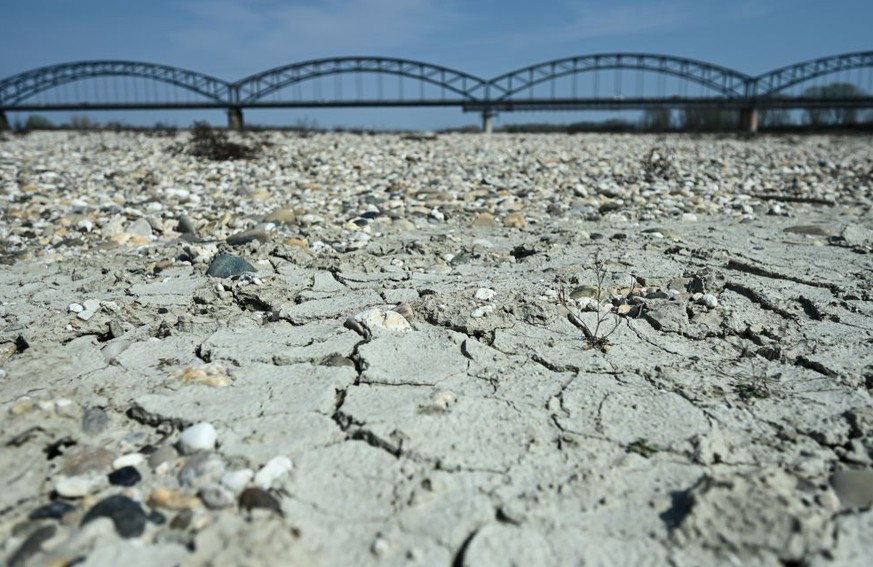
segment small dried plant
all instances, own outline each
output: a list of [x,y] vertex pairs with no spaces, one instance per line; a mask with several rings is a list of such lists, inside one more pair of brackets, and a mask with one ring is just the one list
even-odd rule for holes
[[594,348],[606,353],[611,345],[609,338],[618,328],[622,319],[613,311],[604,312],[601,308],[601,301],[609,295],[605,284],[608,273],[605,263],[599,258],[599,253],[595,253],[592,258],[591,267],[595,277],[595,301],[597,316],[592,328],[570,307],[570,303],[564,289],[560,290],[558,302],[568,310],[567,318],[569,322],[582,331],[585,337],[585,350]]

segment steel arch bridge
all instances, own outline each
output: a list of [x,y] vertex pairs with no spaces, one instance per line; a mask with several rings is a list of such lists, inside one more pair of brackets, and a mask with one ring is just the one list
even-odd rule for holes
[[170,66],[150,63],[114,60],[98,60],[67,63],[39,68],[12,76],[0,81],[0,104],[5,107],[13,106],[38,93],[64,84],[96,77],[115,76],[144,78],[166,83],[188,90],[216,103],[223,104],[228,102],[231,91],[231,84],[220,79],[197,72]]
[[[769,108],[842,107],[873,107],[873,96],[870,92],[844,99],[787,96],[788,89],[819,77],[854,70],[868,70],[873,78],[873,50],[825,57],[784,67],[754,77],[726,67],[687,58],[643,53],[603,53],[558,59],[520,68],[487,80],[462,71],[420,61],[383,57],[342,57],[308,60],[271,69],[231,82],[194,71],[158,64],[129,61],[84,61],[41,67],[0,80],[0,128],[7,127],[4,111],[139,109],[174,108],[220,108],[228,111],[230,127],[242,128],[242,109],[274,107],[397,106],[453,106],[483,113],[483,129],[490,129],[490,117],[497,111],[609,108],[635,108],[701,106],[743,109],[747,128],[754,131],[757,109]],[[557,93],[555,86],[566,77],[575,78],[609,69],[634,71],[637,78],[648,72],[699,86],[710,91],[710,96],[599,96],[584,97]],[[104,77],[143,79],[171,86],[193,94],[199,100],[182,102],[159,98],[145,102],[122,100],[109,103],[92,100],[79,101],[33,102],[43,93],[74,82]],[[414,81],[438,90],[441,96],[404,96],[401,84],[399,97],[381,96],[375,97],[347,99],[287,96],[287,88],[332,75],[337,80],[343,75],[391,76]],[[533,91],[550,84],[549,95],[534,97]]]
[[234,83],[238,103],[247,105],[261,101],[268,95],[291,85],[326,75],[334,75],[352,73],[372,73],[393,75],[413,79],[445,89],[458,96],[462,100],[475,100],[475,91],[483,89],[487,82],[483,79],[454,69],[417,61],[396,58],[374,57],[338,57],[340,58],[317,59],[274,68],[248,77]]
[[526,67],[499,76],[489,81],[491,100],[498,101],[510,100],[516,95],[536,85],[568,75],[612,69],[629,69],[641,71],[650,71],[677,77],[701,84],[728,98],[743,96],[751,77],[737,71],[716,65],[694,60],[670,56],[639,53],[604,53],[554,60]]
[[750,94],[760,96],[768,96],[777,94],[790,87],[818,77],[839,72],[868,67],[873,68],[873,51],[865,51],[820,58],[780,68],[755,77],[752,81]]

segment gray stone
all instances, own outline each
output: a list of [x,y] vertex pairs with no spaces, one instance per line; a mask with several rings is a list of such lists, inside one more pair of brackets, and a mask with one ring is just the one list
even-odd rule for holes
[[188,458],[178,475],[179,481],[183,486],[198,488],[211,484],[218,483],[226,471],[226,466],[223,460],[219,457],[213,454],[207,453],[198,453]]
[[97,435],[103,432],[109,424],[109,416],[101,407],[90,407],[84,411],[82,419],[82,429],[85,434],[90,435]]
[[830,483],[845,508],[864,508],[873,505],[873,471],[869,470],[844,470],[838,472],[831,476]]
[[229,254],[219,254],[212,261],[206,273],[207,276],[222,278],[229,278],[240,275],[247,272],[257,272],[257,269],[241,257]]
[[873,245],[873,229],[858,224],[849,224],[842,230],[842,236],[848,245],[861,247]]
[[211,509],[218,509],[227,508],[234,505],[236,501],[236,497],[230,490],[219,484],[212,483],[202,487],[198,490],[198,495],[205,505]]
[[[270,237],[268,233],[262,230],[248,230],[229,236],[226,240],[227,243],[233,246],[240,246],[255,241],[263,243],[269,241]],[[248,270],[252,272],[256,270]],[[221,277],[228,277],[226,276],[218,276]]]

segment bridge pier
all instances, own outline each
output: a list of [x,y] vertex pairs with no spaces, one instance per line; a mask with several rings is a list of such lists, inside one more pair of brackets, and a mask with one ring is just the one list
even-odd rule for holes
[[490,108],[485,108],[482,112],[482,133],[488,134],[492,134],[492,119],[495,114]]
[[0,131],[4,131],[10,129],[8,121],[4,111],[0,110]]
[[758,109],[755,107],[743,108],[740,113],[740,126],[743,131],[750,133],[756,133],[758,129]]
[[227,109],[228,121],[228,127],[230,130],[234,130],[238,131],[243,129],[244,125],[243,115],[241,107],[231,107]]

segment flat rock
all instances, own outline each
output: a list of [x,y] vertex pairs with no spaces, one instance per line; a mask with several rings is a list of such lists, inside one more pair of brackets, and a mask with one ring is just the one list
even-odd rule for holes
[[230,254],[219,254],[212,261],[205,275],[220,278],[229,278],[240,275],[247,272],[257,272],[258,270],[248,262],[242,258],[238,256]]
[[146,521],[146,514],[140,505],[129,498],[121,495],[113,495],[102,500],[93,506],[82,518],[81,524],[85,525],[98,518],[105,517],[111,519],[115,527],[116,532],[123,538],[131,538],[140,536],[145,531]]
[[865,508],[873,505],[873,471],[867,470],[845,470],[836,473],[830,477],[830,483],[844,507]]

